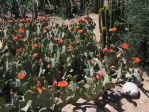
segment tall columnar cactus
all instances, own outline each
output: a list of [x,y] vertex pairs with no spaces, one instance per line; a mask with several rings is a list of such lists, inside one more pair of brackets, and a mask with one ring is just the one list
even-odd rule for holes
[[38,8],[37,10],[38,6],[38,1],[37,0],[33,0],[33,6],[34,10],[33,8],[35,14],[34,18],[37,19],[38,15]]
[[104,7],[104,0],[99,0],[99,4],[98,2],[99,6],[99,10],[100,9]]
[[109,3],[110,7],[109,5],[110,11],[110,28],[114,27],[114,19],[115,21],[114,17],[115,19],[114,12],[114,7],[113,9],[114,5],[113,7],[114,4],[114,0],[110,0]]
[[108,30],[110,25],[109,22],[109,9],[107,7],[105,10],[105,25],[107,29],[107,34],[109,37],[109,30]]
[[98,1],[100,0],[93,0],[93,9],[94,13],[96,13],[97,14],[99,9],[98,5]]
[[101,29],[102,25],[101,27],[102,22],[101,15],[101,10],[99,10],[99,15],[98,13],[99,18],[98,16],[99,21],[98,19],[99,23],[99,30],[101,33]]
[[99,9],[101,10],[101,14],[102,26],[105,27],[105,13],[104,8]]
[[106,33],[107,31],[106,27],[104,27],[102,28],[101,39],[102,45],[102,49],[104,49],[106,45],[106,35],[107,37]]

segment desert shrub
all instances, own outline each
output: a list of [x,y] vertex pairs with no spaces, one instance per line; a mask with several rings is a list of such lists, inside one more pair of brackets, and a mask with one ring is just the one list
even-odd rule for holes
[[129,43],[131,52],[133,55],[141,57],[142,63],[143,64],[148,65],[149,63],[149,33],[148,29],[149,25],[149,9],[148,4],[149,6],[149,0],[125,0],[125,8],[124,13],[125,19],[124,19],[126,24],[128,24],[125,26],[125,30],[127,30],[127,32],[123,33],[122,40],[127,41]]

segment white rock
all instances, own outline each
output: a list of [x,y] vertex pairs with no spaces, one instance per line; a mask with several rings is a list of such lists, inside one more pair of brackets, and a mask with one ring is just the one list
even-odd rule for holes
[[139,89],[134,83],[130,82],[126,82],[123,86],[123,90],[124,94],[125,94],[133,98],[137,98],[139,95]]

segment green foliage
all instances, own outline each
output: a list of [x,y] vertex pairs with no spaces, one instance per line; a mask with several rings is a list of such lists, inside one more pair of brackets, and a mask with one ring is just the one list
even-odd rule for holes
[[149,22],[148,18],[149,14],[148,15],[149,7],[148,9],[149,1],[147,0],[140,1],[138,0],[126,0],[125,3],[125,8],[124,13],[125,15],[124,24],[126,24],[124,28],[125,28],[125,32],[122,34],[123,38],[122,39],[130,44],[130,49],[132,54],[134,54],[134,56],[138,56],[141,57],[142,64],[147,65],[148,67],[149,59],[149,35],[148,30]]
[[[111,80],[101,62],[102,60],[99,56],[96,60],[96,54],[100,55],[100,49],[97,45],[95,37],[93,30],[95,26],[91,18],[78,18],[76,22],[68,25],[59,26],[55,23],[51,23],[44,17],[40,17],[37,22],[28,18],[24,19],[26,20],[21,19],[19,24],[9,23],[6,32],[6,38],[2,37],[4,41],[3,42],[1,51],[6,50],[6,53],[1,52],[1,62],[5,64],[2,65],[1,73],[4,75],[0,79],[0,86],[2,90],[1,102],[2,102],[1,106],[5,106],[5,99],[8,104],[12,101],[12,105],[15,105],[15,111],[20,111],[20,109],[26,111],[30,109],[36,111],[39,109],[44,109],[57,111],[62,109],[66,105],[70,103],[72,104],[76,102],[79,98],[83,98],[88,101],[96,99],[104,93],[107,89],[112,87]],[[4,89],[9,94],[4,94]],[[106,74],[106,77],[103,75]]]

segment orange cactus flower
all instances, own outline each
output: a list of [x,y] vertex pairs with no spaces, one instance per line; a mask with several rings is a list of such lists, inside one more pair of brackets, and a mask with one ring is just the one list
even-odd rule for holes
[[40,94],[42,92],[42,88],[38,87],[36,87],[37,90]]
[[24,42],[28,40],[28,38],[26,37],[22,39]]
[[24,30],[21,28],[19,28],[18,31],[20,34],[24,34]]
[[58,40],[58,44],[63,44],[63,41],[60,40],[59,42]]
[[108,30],[111,32],[114,32],[118,30],[116,29],[118,28],[114,27]]
[[123,43],[119,46],[124,49],[128,49],[128,44],[127,43]]
[[39,17],[38,20],[41,21],[45,21],[46,19],[46,17]]
[[26,18],[26,22],[32,21],[31,20],[31,18]]
[[58,37],[54,39],[57,41],[60,41],[62,39]]
[[133,61],[136,63],[138,63],[142,60],[138,57],[134,57]]
[[16,51],[16,52],[21,53],[22,52],[22,48],[18,48]]
[[17,41],[19,37],[17,35],[12,38],[14,39],[12,40]]
[[21,80],[25,78],[26,74],[22,72],[19,72],[17,76],[17,78]]
[[19,20],[21,21],[19,22],[25,22],[25,19],[23,18]]
[[73,49],[72,45],[70,45],[69,44],[68,49]]
[[113,49],[108,49],[107,53],[108,52],[109,53],[113,53],[114,52]]
[[83,33],[83,30],[78,30],[78,33]]
[[82,18],[77,18],[77,21],[80,22],[81,22]]
[[9,23],[13,23],[13,20],[12,19],[8,19],[7,23],[8,22]]
[[58,81],[58,86],[61,87],[66,87],[68,84],[68,82],[64,81],[60,81],[59,83]]
[[50,27],[51,26],[45,26],[44,29],[48,30]]
[[38,48],[38,44],[34,44],[33,47],[34,48]]

